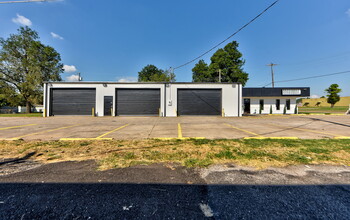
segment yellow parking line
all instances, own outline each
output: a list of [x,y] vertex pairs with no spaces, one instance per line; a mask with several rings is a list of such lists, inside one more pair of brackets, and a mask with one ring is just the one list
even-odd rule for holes
[[38,124],[26,124],[28,125],[24,125],[16,126],[8,127],[0,128],[0,130],[4,130],[16,128],[22,127],[33,126]]
[[113,140],[113,138],[61,138],[60,141],[73,141],[88,140]]
[[237,130],[242,131],[249,134],[260,137],[263,137],[261,135],[248,131],[247,130],[235,127],[229,124],[224,124],[226,125]]
[[180,138],[173,137],[169,138],[154,138],[152,139],[167,140],[181,140],[196,139],[205,139],[205,137],[184,137]]
[[96,138],[96,139],[100,139],[105,136],[114,132],[123,128],[127,127],[129,124],[126,124],[126,125],[119,127],[111,131],[101,135],[97,137]]
[[244,139],[300,139],[297,137],[244,137]]
[[332,133],[317,131],[309,129],[303,128],[288,127],[279,125],[272,124],[270,125],[283,128],[290,129],[291,129],[303,131],[314,133],[317,133],[327,135],[338,137],[342,136],[337,134]]
[[17,140],[22,138],[25,137],[39,134],[46,133],[59,130],[73,127],[77,126],[79,125],[73,125],[71,126],[61,127],[59,128],[48,130],[40,132],[33,133],[24,135],[17,137],[12,138],[9,140]]
[[350,139],[350,136],[336,136],[338,137],[334,137],[334,139]]
[[181,125],[182,124],[178,123],[178,137],[179,139],[184,137],[182,135],[182,130]]

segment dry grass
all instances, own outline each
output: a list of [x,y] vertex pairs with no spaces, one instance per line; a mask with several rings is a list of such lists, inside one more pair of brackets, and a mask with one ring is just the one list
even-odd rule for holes
[[333,140],[329,139],[317,140],[204,140],[153,140],[131,141],[126,140],[104,141],[76,141],[72,142],[56,141],[0,141],[0,157],[4,159],[9,158],[16,158],[23,157],[31,153],[35,153],[31,159],[46,163],[65,161],[78,161],[94,159],[98,161],[101,169],[106,169],[131,166],[141,164],[162,163],[178,163],[190,167],[204,167],[214,164],[232,163],[254,167],[261,169],[273,166],[285,166],[295,164],[318,164],[322,163],[342,165],[350,165],[350,140]]

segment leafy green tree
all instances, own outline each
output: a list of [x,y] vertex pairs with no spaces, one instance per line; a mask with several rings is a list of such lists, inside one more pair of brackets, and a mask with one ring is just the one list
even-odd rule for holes
[[10,105],[9,104],[7,101],[7,98],[6,100],[5,95],[1,94],[0,95],[0,108],[6,106]]
[[340,96],[337,94],[341,92],[341,90],[338,85],[339,84],[331,84],[333,85],[329,85],[331,86],[325,90],[328,94],[327,95],[327,101],[330,105],[331,103],[331,108],[333,108],[336,103],[340,100]]
[[0,83],[3,94],[5,94],[9,102],[10,102],[14,105],[19,104],[24,101],[26,103],[27,113],[31,113],[31,108],[33,104],[40,103],[42,99],[44,81],[60,81],[61,79],[60,75],[63,71],[63,64],[59,62],[61,61],[60,54],[53,48],[40,43],[38,33],[28,27],[20,27],[17,34],[13,34],[7,39],[0,38]]
[[175,76],[172,72],[168,71],[165,71],[156,67],[155,65],[146,65],[138,74],[138,81],[141,82],[174,82],[175,80]]
[[245,62],[242,58],[242,54],[238,50],[239,45],[235,40],[224,47],[224,48],[219,49],[215,52],[211,58],[211,62],[209,66],[202,60],[199,61],[192,70],[193,74],[193,82],[219,82],[219,70],[221,73],[221,82],[239,82],[245,85],[249,78],[247,73],[243,69]]
[[193,82],[212,82],[213,80],[211,75],[209,72],[209,67],[205,62],[204,60],[199,60],[199,61],[192,70],[193,76],[192,74]]

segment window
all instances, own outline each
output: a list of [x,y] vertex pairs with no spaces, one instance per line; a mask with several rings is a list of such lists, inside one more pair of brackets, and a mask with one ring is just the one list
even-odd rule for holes
[[280,99],[276,99],[276,110],[280,110]]
[[262,99],[261,98],[259,102],[260,106],[260,110],[264,110],[264,100]]
[[290,99],[287,99],[286,102],[286,109],[289,110],[290,110],[290,103],[291,105]]

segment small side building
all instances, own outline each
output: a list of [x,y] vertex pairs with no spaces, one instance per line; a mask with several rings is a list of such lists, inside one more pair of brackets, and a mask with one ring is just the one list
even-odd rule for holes
[[306,97],[310,96],[310,87],[279,87],[277,88],[243,88],[243,110],[244,114],[293,114],[297,112],[296,98]]

